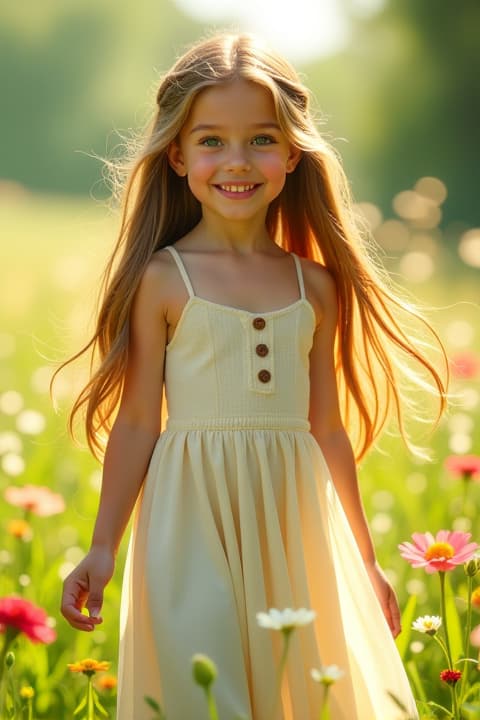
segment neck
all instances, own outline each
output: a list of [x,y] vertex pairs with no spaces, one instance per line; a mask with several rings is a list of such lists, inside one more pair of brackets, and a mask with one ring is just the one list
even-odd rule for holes
[[268,234],[265,224],[265,217],[246,220],[228,221],[205,212],[202,219],[189,235],[195,236],[196,244],[200,243],[206,247],[235,251],[242,254],[247,254],[255,251],[264,250],[275,244]]

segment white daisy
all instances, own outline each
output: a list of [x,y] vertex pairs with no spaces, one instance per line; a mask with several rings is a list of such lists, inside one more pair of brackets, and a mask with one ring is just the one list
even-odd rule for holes
[[315,682],[321,683],[326,686],[330,686],[342,677],[343,677],[344,673],[338,666],[334,665],[330,665],[328,666],[324,666],[319,669],[311,668],[311,676]]
[[442,623],[442,618],[438,616],[427,616],[418,617],[413,623],[412,626],[413,629],[418,631],[432,636],[436,634]]
[[257,613],[257,621],[260,627],[276,630],[286,631],[290,631],[297,627],[303,626],[312,622],[316,615],[315,611],[302,608],[295,610],[287,608],[282,611],[272,608],[267,612],[261,612]]

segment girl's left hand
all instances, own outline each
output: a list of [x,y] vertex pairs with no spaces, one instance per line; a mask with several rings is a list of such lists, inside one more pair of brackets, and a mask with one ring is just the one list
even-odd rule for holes
[[400,611],[396,595],[385,574],[376,561],[374,564],[366,564],[366,568],[388,624],[392,633],[393,637],[397,637],[401,631],[400,616]]

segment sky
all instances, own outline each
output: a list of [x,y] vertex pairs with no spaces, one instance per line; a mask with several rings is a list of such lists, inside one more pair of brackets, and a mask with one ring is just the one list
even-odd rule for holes
[[175,0],[177,6],[200,22],[229,27],[238,23],[240,28],[259,34],[270,44],[285,55],[292,61],[302,62],[318,57],[326,57],[342,50],[349,42],[350,34],[348,17],[344,8],[347,3],[358,14],[368,14],[376,11],[383,6],[385,0],[287,0],[199,0]]

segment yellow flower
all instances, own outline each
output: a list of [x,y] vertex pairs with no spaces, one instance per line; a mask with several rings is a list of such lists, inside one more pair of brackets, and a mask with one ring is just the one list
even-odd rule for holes
[[33,534],[32,529],[28,522],[23,519],[13,519],[8,523],[7,528],[7,532],[14,537],[21,540],[28,541],[32,539]]
[[97,672],[105,671],[109,669],[110,665],[109,661],[99,661],[89,658],[88,658],[81,661],[67,665],[68,669],[72,672],[80,673],[80,672],[88,676],[92,676]]
[[31,699],[34,697],[35,693],[34,689],[30,686],[22,686],[19,693],[23,699]]

